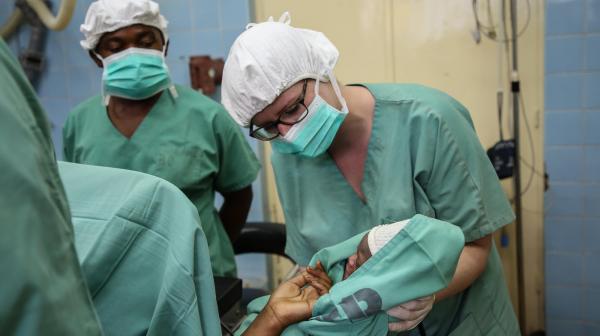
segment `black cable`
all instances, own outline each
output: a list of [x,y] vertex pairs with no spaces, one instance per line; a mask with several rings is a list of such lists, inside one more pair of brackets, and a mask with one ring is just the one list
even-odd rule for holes
[[504,141],[503,128],[503,122],[502,124],[503,116],[503,91],[498,91],[497,94],[497,105],[498,111],[499,131],[500,141]]
[[525,113],[525,106],[522,91],[520,91],[518,96],[519,98],[519,102],[521,106],[521,110],[520,112],[525,122],[530,147],[532,163],[531,164],[532,169],[530,169],[531,172],[526,185],[524,189],[520,192],[522,196],[528,191],[531,186],[533,179],[535,171],[535,152],[533,144],[533,138],[530,126],[527,117]]
[[534,167],[522,156],[520,156],[521,162],[522,160],[523,165],[527,167],[533,171],[535,175],[537,175],[540,177],[545,177],[544,172],[539,171]]
[[[533,138],[530,125],[525,112],[525,107],[523,95],[520,89],[518,95],[521,108],[520,114],[524,117],[532,158],[532,163],[530,163],[521,156],[518,156],[523,163],[530,171],[530,175],[524,189],[519,192],[523,195],[530,190],[534,175],[537,175],[541,177],[545,177],[544,173],[540,172],[535,169],[535,150],[533,144]],[[500,43],[511,41],[507,36],[506,17],[506,11],[505,0],[502,0],[501,5],[501,21],[504,40],[494,40]],[[503,140],[503,120],[501,107],[498,101],[498,114],[499,122],[500,140]],[[510,51],[508,43],[505,43],[505,49],[507,64],[508,65],[507,78],[511,78],[510,69]],[[478,27],[486,27],[480,23],[476,11],[478,0],[473,0],[474,12]],[[519,35],[523,33],[530,21],[530,7],[529,0],[527,0],[528,8],[528,16],[527,23],[523,29],[519,33]],[[497,99],[499,100],[500,93],[498,93]]]
[[[533,138],[529,122],[525,112],[525,107],[522,89],[520,90],[518,95],[520,102],[521,108],[520,112],[524,118],[529,141],[530,149],[532,157],[532,163],[530,163],[521,156],[519,156],[522,163],[530,169],[531,174],[525,188],[519,194],[524,195],[529,189],[535,174],[544,178],[545,175],[535,169],[535,152],[533,144]],[[501,17],[503,28],[504,41],[497,41],[502,43],[510,40],[508,39],[506,25],[506,13],[505,0],[502,1]],[[505,43],[505,52],[509,70],[510,68],[510,52],[508,43]],[[530,21],[530,7],[529,0],[527,0],[528,8],[528,16],[527,23],[519,34],[523,33]],[[508,78],[510,78],[510,70],[507,71]]]

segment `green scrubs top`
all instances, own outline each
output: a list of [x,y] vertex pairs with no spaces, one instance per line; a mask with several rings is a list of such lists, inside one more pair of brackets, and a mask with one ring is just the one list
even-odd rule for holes
[[[513,213],[490,162],[477,138],[471,118],[466,108],[449,96],[439,91],[422,86],[409,84],[375,84],[365,86],[375,98],[375,106],[373,124],[361,187],[367,202],[362,201],[347,182],[328,153],[311,159],[295,155],[274,153],[272,159],[279,194],[286,218],[287,238],[286,253],[305,266],[315,252],[349,238],[376,225],[395,222],[420,214],[446,221],[460,227],[467,242],[486,236],[514,219]],[[498,252],[493,245],[484,273],[464,292],[437,303],[424,322],[428,335],[447,335],[455,331],[457,335],[499,334],[513,335],[518,333],[518,325],[509,297]]]
[[71,207],[77,252],[105,335],[220,335],[220,326],[207,242],[200,226],[197,210],[177,187],[157,177],[133,171],[60,162],[59,169]]
[[64,157],[66,161],[134,170],[160,177],[172,183],[182,190],[197,208],[205,235],[208,241],[214,275],[235,277],[236,271],[233,249],[214,205],[215,191],[225,193],[240,190],[250,185],[256,178],[259,168],[259,163],[238,127],[221,105],[189,88],[177,86],[179,97],[174,99],[166,90],[161,96],[130,139],[123,136],[114,126],[110,120],[99,96],[87,100],[72,111],[63,129]]
[[48,120],[21,68],[2,39],[0,38],[0,204],[0,270],[2,276],[0,282],[0,335],[102,335],[78,261],[73,240],[73,230],[66,197],[58,174]]
[[[336,245],[323,249],[314,255],[310,263],[313,267],[320,260],[334,284],[327,295],[321,296],[314,306],[311,319],[287,327],[282,335],[286,336],[377,335],[386,335],[388,331],[388,324],[391,320],[385,312],[399,304],[432,294],[448,286],[452,279],[464,244],[464,237],[462,232],[457,226],[420,215],[415,215],[403,229],[345,280],[342,280],[346,261],[356,250],[366,231]],[[249,315],[242,325],[238,334],[247,328],[265,306],[269,298],[261,298],[250,303],[248,307]]]

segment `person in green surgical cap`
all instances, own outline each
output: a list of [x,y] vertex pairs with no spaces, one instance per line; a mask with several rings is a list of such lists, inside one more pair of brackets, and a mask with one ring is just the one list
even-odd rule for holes
[[287,238],[286,253],[301,265],[308,265],[313,254],[381,224],[394,222],[420,214],[454,224],[462,230],[466,241],[451,284],[436,293],[417,300],[430,309],[423,310],[409,302],[387,310],[388,314],[401,320],[389,324],[389,330],[416,333],[414,329],[421,320],[427,335],[519,334],[518,323],[509,297],[500,259],[492,238],[494,232],[514,220],[514,215],[491,164],[477,137],[472,120],[466,108],[447,94],[424,86],[412,84],[367,84],[339,85],[333,71],[340,53],[321,32],[292,27],[287,13],[279,20],[250,25],[235,41],[226,60],[223,77],[222,102],[237,123],[248,128],[252,137],[273,143],[272,161],[279,195],[285,215]]
[[[251,184],[258,175],[259,163],[238,127],[221,105],[189,88],[173,85],[165,61],[168,45],[167,22],[160,13],[158,4],[149,0],[99,0],[91,3],[81,30],[85,37],[81,44],[99,67],[103,68],[102,83],[102,94],[83,102],[70,113],[63,130],[64,160],[72,162],[120,168],[143,172],[163,178],[180,188],[194,204],[199,212],[201,224],[208,241],[214,275],[234,276],[236,271],[232,242],[236,240],[246,220],[252,198]],[[214,205],[216,191],[225,199],[219,211]]]
[[19,64],[3,41],[0,37],[0,134],[0,265],[2,277],[0,287],[0,335],[103,335],[78,261],[74,244],[72,223],[66,196],[59,175],[50,136],[50,124]]

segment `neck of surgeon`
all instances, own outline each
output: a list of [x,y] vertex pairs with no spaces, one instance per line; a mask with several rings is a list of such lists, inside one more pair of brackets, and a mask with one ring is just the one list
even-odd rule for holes
[[126,117],[136,117],[143,116],[147,115],[152,108],[156,103],[164,91],[161,91],[153,96],[142,100],[133,100],[125,98],[119,97],[111,96],[107,109],[108,112],[111,116],[115,116],[123,118]]

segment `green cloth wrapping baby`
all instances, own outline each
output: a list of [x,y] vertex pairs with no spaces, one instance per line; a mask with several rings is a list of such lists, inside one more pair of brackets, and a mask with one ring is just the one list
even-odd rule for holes
[[[310,335],[386,335],[388,331],[388,323],[391,318],[386,314],[387,310],[409,301],[431,295],[445,288],[450,282],[454,274],[460,254],[464,246],[464,236],[459,227],[446,222],[420,215],[416,215],[409,220],[375,227],[338,244],[321,250],[312,257],[310,266],[314,268],[319,260],[333,283],[328,293],[320,297],[312,309],[312,317],[305,321],[290,325],[282,332],[283,336]],[[248,307],[248,316],[236,334],[241,335],[263,309],[270,298],[266,296],[252,301]]]

